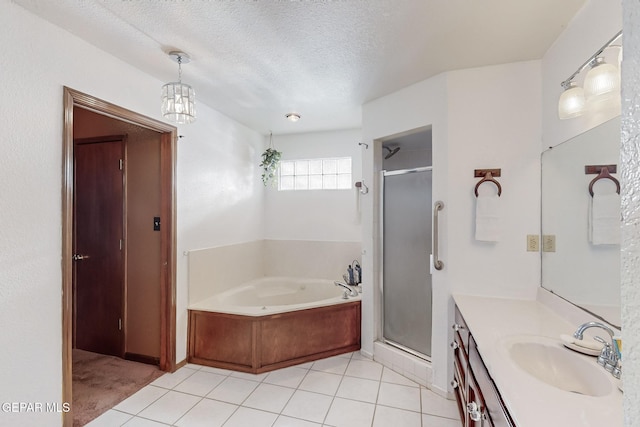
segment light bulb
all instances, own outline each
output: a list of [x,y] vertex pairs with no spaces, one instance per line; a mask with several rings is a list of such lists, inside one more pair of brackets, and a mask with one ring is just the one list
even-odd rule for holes
[[617,67],[611,64],[605,63],[603,57],[596,57],[591,64],[591,69],[587,74],[584,81],[584,95],[588,103],[591,104],[608,100],[619,95],[620,85],[620,78]]
[[565,91],[561,95],[558,104],[558,115],[561,120],[577,117],[583,114],[585,107],[585,101],[584,90],[574,82],[569,82],[568,84],[564,84]]

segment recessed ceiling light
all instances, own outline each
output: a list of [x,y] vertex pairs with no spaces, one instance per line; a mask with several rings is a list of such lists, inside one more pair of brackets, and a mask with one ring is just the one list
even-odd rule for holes
[[288,113],[290,114],[286,114],[285,117],[292,122],[297,122],[301,117],[299,114],[295,113]]

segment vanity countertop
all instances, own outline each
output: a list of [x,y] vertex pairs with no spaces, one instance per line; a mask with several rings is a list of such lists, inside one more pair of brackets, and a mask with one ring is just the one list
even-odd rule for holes
[[617,387],[618,381],[601,367],[597,365],[595,357],[575,354],[593,364],[596,368],[602,369],[611,382],[611,390],[608,394],[598,397],[587,396],[564,391],[548,385],[521,370],[509,360],[500,343],[505,338],[516,335],[531,335],[542,336],[558,339],[561,334],[572,335],[577,327],[543,304],[535,300],[522,300],[484,297],[454,294],[453,297],[477,344],[478,350],[505,403],[517,427],[554,427],[579,426],[584,427],[623,426],[622,393]]

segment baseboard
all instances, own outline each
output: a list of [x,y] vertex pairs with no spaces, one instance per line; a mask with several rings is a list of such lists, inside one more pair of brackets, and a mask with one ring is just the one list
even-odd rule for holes
[[188,361],[186,358],[181,361],[177,363],[176,364],[175,368],[176,370],[182,367],[187,366],[185,365],[189,362]]
[[160,358],[151,356],[134,353],[126,352],[124,356],[124,359],[141,363],[158,366],[160,363]]

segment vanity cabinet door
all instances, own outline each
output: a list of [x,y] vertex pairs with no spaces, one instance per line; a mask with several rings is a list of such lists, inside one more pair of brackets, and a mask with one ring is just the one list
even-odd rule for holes
[[495,427],[489,415],[482,390],[478,384],[472,370],[468,378],[468,402],[466,408],[465,427]]
[[[478,423],[474,424],[467,424],[467,426],[474,426],[516,427],[511,419],[505,407],[504,403],[479,354],[475,341],[471,335],[469,342],[469,379],[470,383],[469,388],[469,402],[472,401],[472,394],[479,396],[483,407],[483,411],[487,417],[483,424]],[[476,389],[472,392],[471,381]]]
[[455,315],[455,321],[452,327],[453,331],[453,339],[451,346],[453,350],[454,368],[454,376],[451,384],[454,390],[455,395],[460,417],[463,422],[463,426],[465,425],[464,421],[466,418],[467,404],[468,400],[467,391],[468,359],[468,354],[467,347],[469,334],[467,325],[456,306]]

